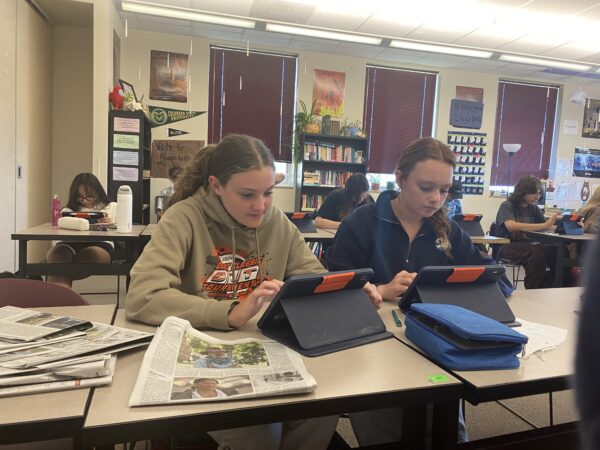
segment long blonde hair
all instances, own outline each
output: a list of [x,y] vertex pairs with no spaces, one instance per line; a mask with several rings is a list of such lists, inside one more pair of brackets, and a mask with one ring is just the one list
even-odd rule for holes
[[[436,139],[428,137],[418,139],[412,142],[403,152],[396,166],[396,170],[400,170],[402,179],[405,180],[413,170],[417,163],[429,160],[436,160],[447,164],[454,168],[456,164],[455,156],[448,146]],[[431,216],[430,220],[433,228],[439,242],[437,246],[442,249],[447,256],[451,258],[451,245],[448,237],[451,229],[449,218],[445,207],[442,207]]]
[[585,216],[588,211],[593,208],[598,207],[600,203],[600,187],[597,187],[588,201],[587,204],[578,210],[577,213],[578,214]]
[[225,137],[217,145],[209,145],[200,150],[183,170],[176,182],[174,188],[174,192],[169,202],[169,207],[189,197],[202,187],[208,187],[208,179],[211,175],[216,177],[223,186],[233,174],[266,167],[274,168],[274,160],[270,151],[261,140],[247,135],[232,134]]

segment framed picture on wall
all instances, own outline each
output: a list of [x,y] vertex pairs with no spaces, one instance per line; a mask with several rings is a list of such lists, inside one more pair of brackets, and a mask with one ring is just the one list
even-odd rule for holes
[[138,103],[138,101],[133,85],[121,79],[119,79],[119,83],[123,91],[124,95],[131,94],[134,101]]

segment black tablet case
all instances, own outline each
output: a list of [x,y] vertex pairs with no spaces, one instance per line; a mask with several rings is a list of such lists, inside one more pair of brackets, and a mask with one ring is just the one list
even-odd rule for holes
[[480,214],[456,214],[453,218],[457,223],[469,236],[476,237],[484,236],[485,234],[480,222],[483,216]]
[[505,272],[505,268],[501,266],[429,266],[421,269],[417,276],[398,304],[402,312],[407,312],[413,302],[444,304],[451,304],[465,308],[496,320],[510,326],[519,325],[497,282]]
[[300,232],[305,233],[316,233],[316,228],[313,215],[311,213],[299,212],[287,212],[285,213],[289,220],[296,225]]
[[556,227],[556,231],[558,234],[571,235],[582,235],[584,232],[584,227],[580,225],[582,219],[581,215],[577,214],[563,216],[559,223],[558,223]]
[[[365,283],[372,275],[372,269],[360,269],[353,272],[333,272],[316,275],[303,275],[290,277],[257,324],[263,334],[293,349],[306,356],[318,356],[392,337],[367,295],[362,289]],[[322,283],[325,276],[332,280],[336,275],[354,273],[352,280],[346,286],[340,285],[333,291],[314,294],[315,289]]]

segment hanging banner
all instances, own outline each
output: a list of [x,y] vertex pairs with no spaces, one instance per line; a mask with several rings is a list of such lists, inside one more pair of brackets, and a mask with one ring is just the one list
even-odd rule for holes
[[181,130],[170,128],[168,128],[168,135],[169,137],[178,136],[189,134],[190,133],[182,130]]
[[329,115],[333,117],[342,117],[344,113],[345,77],[345,73],[332,71],[321,70],[315,69],[313,76],[313,101],[315,102],[314,109],[315,114],[322,116]]
[[194,111],[173,109],[164,107],[160,107],[148,106],[149,110],[149,116],[151,124],[151,127],[155,127],[164,125],[195,117],[203,114],[207,111]]
[[151,50],[150,83],[150,99],[187,103],[188,83],[188,54],[176,53],[155,50]]

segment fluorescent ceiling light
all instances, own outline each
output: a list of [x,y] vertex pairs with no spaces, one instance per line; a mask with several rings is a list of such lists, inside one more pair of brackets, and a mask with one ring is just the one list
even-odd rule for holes
[[306,36],[320,38],[336,40],[373,45],[377,45],[381,44],[382,39],[370,36],[344,33],[332,31],[317,29],[302,27],[298,27],[279,24],[267,23],[266,28],[267,31],[289,34]]
[[460,47],[455,47],[435,45],[409,41],[391,40],[390,47],[429,52],[463,56],[479,58],[490,58],[494,52]]
[[140,13],[172,18],[202,22],[245,28],[255,28],[255,21],[221,15],[209,14],[188,9],[169,7],[165,7],[150,3],[122,1],[122,9],[129,12]]
[[587,71],[592,67],[588,65],[569,62],[558,60],[543,59],[509,54],[503,54],[498,58],[503,61],[513,62],[527,64],[543,66],[560,68],[577,71]]

